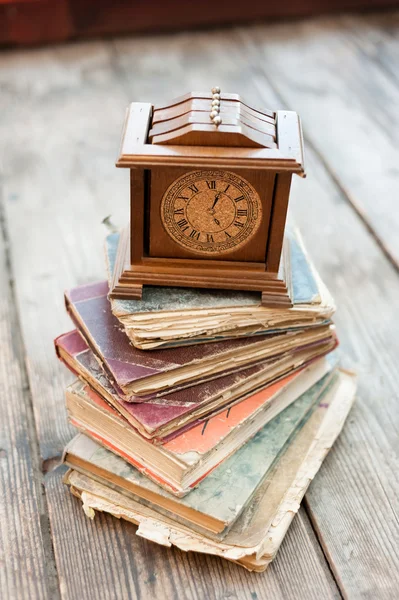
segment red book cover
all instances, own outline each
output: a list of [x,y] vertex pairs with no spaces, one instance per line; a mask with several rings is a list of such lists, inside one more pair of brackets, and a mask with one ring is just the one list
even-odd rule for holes
[[[176,435],[174,429],[178,427],[179,433],[192,427],[199,423],[204,423],[207,417],[207,412],[202,418],[190,417],[196,411],[219,397],[220,401],[217,409],[221,410],[224,406],[241,401],[249,394],[255,394],[258,386],[255,378],[253,388],[248,388],[246,396],[240,395],[234,400],[234,388],[257,377],[271,365],[269,360],[247,368],[239,372],[223,376],[208,382],[201,383],[190,388],[173,392],[165,397],[161,396],[145,402],[126,402],[111,384],[105,375],[94,355],[77,330],[59,336],[55,341],[57,355],[75,374],[80,376],[94,388],[135,427],[146,437],[160,440],[166,437],[170,439]],[[281,384],[287,383],[290,377],[283,377]]]
[[236,339],[190,346],[147,351],[140,350],[132,346],[116,317],[112,314],[110,304],[107,297],[108,284],[104,282],[77,287],[65,294],[67,310],[77,327],[111,379],[124,394],[126,400],[139,396],[148,399],[162,393],[168,393],[174,389],[185,387],[229,373],[238,371],[250,365],[283,353],[321,344],[332,338],[332,328],[325,325],[309,330],[292,331],[275,335]]

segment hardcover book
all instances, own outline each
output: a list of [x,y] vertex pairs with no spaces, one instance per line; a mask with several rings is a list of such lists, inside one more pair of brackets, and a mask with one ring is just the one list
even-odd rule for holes
[[328,324],[276,334],[230,340],[147,352],[138,349],[131,345],[117,318],[112,314],[107,295],[108,285],[105,283],[91,284],[70,290],[65,296],[67,309],[72,319],[87,343],[112,381],[123,394],[126,401],[145,401],[162,393],[166,393],[235,372],[265,360],[291,353],[293,356],[307,349],[311,352],[319,348],[321,355],[335,346],[334,326]]
[[[318,401],[315,409],[280,458],[258,486],[255,492],[248,494],[249,498],[237,517],[223,529],[210,525],[205,516],[211,512],[220,491],[224,500],[224,507],[235,506],[235,487],[223,486],[214,481],[214,494],[202,514],[195,510],[183,515],[179,506],[188,501],[195,492],[169,506],[168,512],[152,499],[145,499],[132,492],[129,479],[130,472],[120,471],[119,479],[115,479],[112,472],[118,472],[118,468],[110,468],[104,457],[94,458],[96,451],[93,446],[90,450],[83,450],[82,437],[75,439],[76,455],[84,455],[85,459],[80,465],[77,460],[66,461],[74,468],[65,476],[65,481],[71,488],[72,493],[81,498],[85,512],[90,518],[94,518],[95,511],[103,511],[138,524],[137,534],[151,541],[167,546],[174,545],[186,551],[195,551],[213,554],[238,563],[250,570],[263,571],[274,558],[287,530],[311,481],[316,474],[329,450],[340,433],[354,400],[356,385],[353,374],[341,370],[338,376]],[[102,463],[103,468],[101,472],[97,470],[96,462]],[[254,461],[250,459],[247,468],[252,469]],[[264,461],[257,453],[259,465]]]
[[185,494],[227,457],[235,452],[269,422],[309,390],[331,370],[329,362],[325,359],[321,359],[302,371],[255,394],[223,411],[211,416],[202,422],[166,438],[157,445],[142,437],[134,427],[129,426],[124,418],[88,386],[79,380],[67,388],[66,396],[67,411],[72,424],[121,456],[159,484],[179,495]]
[[293,378],[296,371],[320,357],[320,350],[318,346],[311,352],[307,349],[301,353],[268,360],[246,368],[238,372],[227,375],[180,390],[172,392],[165,396],[161,395],[145,402],[126,402],[123,397],[109,381],[95,356],[77,331],[73,331],[56,338],[55,343],[57,355],[70,369],[112,406],[134,427],[145,437],[151,439],[156,443],[182,429],[204,421],[211,412],[219,411],[227,406],[231,408],[233,404],[237,403],[270,385],[270,390],[263,392],[263,396],[284,388]]

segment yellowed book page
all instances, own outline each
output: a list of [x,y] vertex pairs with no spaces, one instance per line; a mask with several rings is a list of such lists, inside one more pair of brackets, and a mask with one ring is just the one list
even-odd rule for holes
[[66,481],[75,493],[81,497],[86,514],[93,518],[95,510],[107,512],[138,524],[137,534],[148,539],[167,546],[174,545],[186,551],[195,551],[213,554],[236,561],[251,569],[263,569],[274,558],[289,526],[311,481],[314,477],[341,430],[355,398],[356,384],[355,376],[351,373],[341,370],[337,383],[322,400],[315,412],[284,456],[270,480],[263,485],[254,502],[248,507],[232,529],[222,541],[213,540],[197,533],[118,493],[77,472],[69,472]]

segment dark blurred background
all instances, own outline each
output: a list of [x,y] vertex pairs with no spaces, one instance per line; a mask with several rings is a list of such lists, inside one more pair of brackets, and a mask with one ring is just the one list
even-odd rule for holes
[[194,2],[183,0],[132,0],[0,0],[0,45],[41,44],[95,36],[141,32],[174,30],[184,28],[197,28],[212,25],[225,25],[255,21],[259,19],[269,19],[288,18],[349,10],[380,9],[399,5],[398,0],[287,0],[280,2],[263,0],[218,2],[214,0],[205,0]]

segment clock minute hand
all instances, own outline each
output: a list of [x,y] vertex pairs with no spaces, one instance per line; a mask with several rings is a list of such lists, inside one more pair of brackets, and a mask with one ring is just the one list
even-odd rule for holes
[[213,210],[217,203],[220,197],[221,193],[222,192],[218,192],[215,197],[213,204],[211,208],[211,210]]

